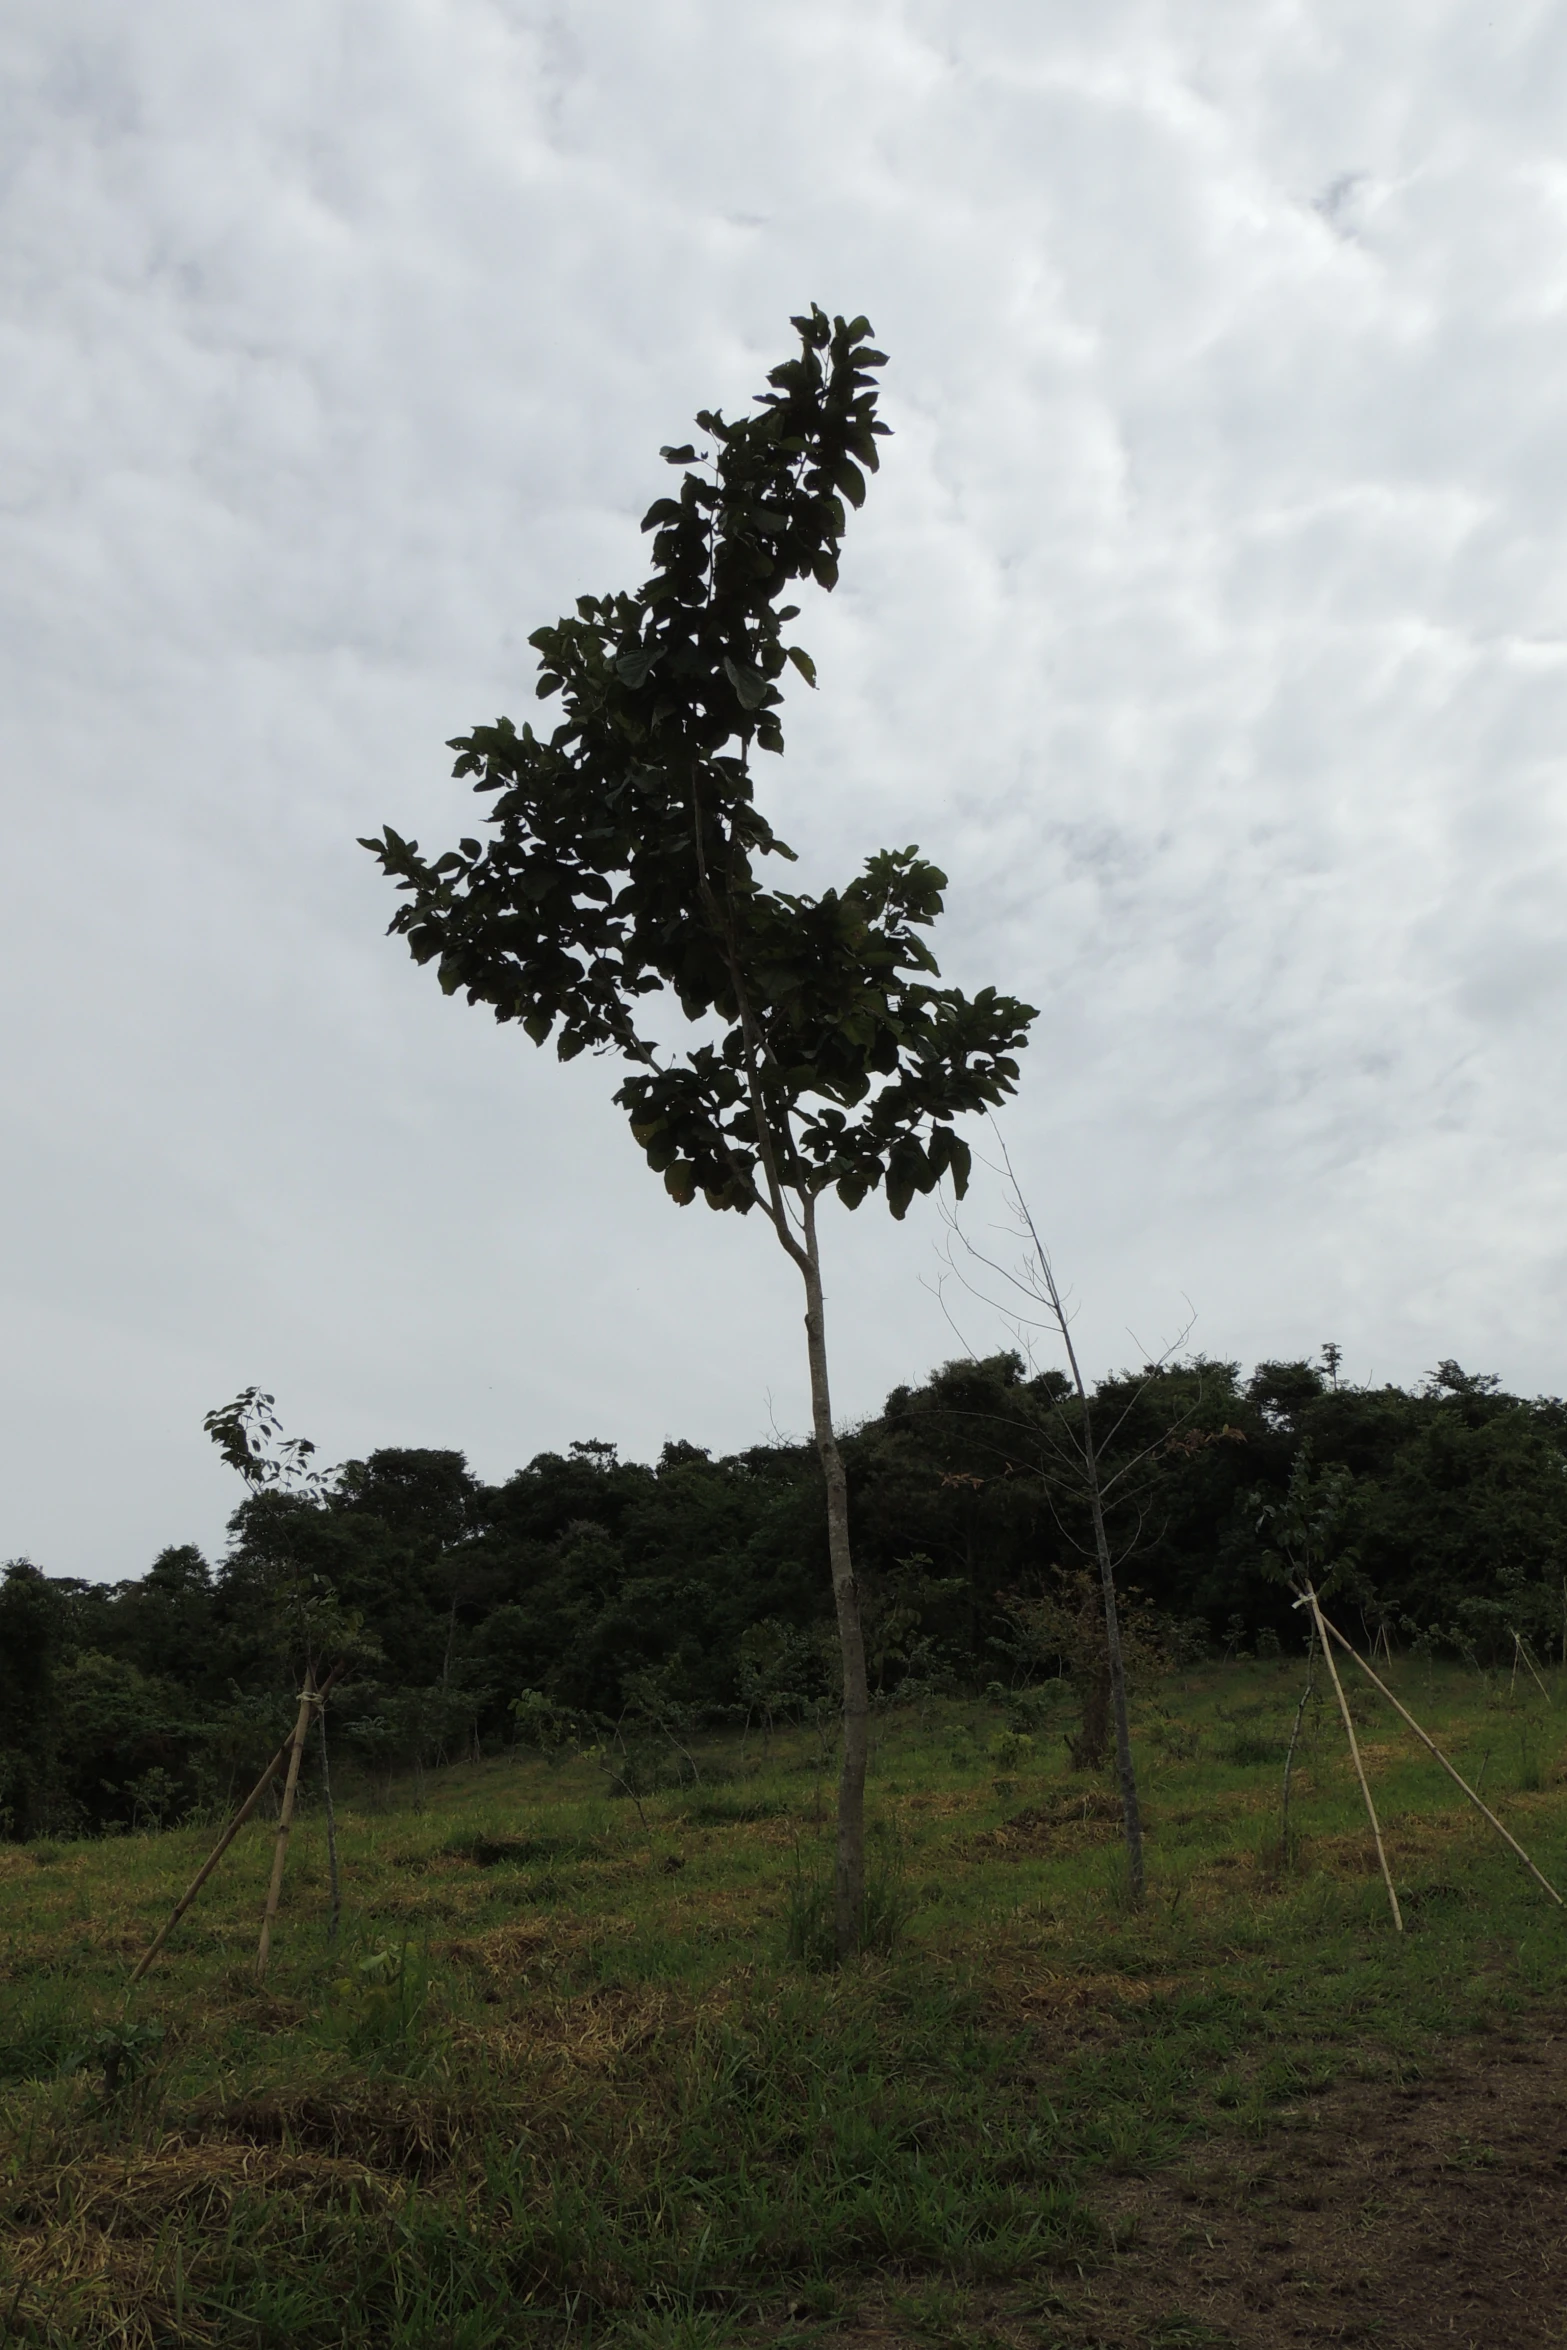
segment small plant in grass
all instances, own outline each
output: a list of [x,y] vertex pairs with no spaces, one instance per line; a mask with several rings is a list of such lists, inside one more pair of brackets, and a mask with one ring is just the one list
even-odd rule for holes
[[601,2337],[605,2350],[723,2350],[737,2338],[735,2323],[728,2314],[699,2305],[691,2296],[679,2295],[645,2313],[620,2319]]
[[1221,1759],[1231,1764],[1242,1767],[1254,1767],[1273,1764],[1283,1759],[1281,1739],[1258,1729],[1242,1729],[1235,1732],[1221,1751]]
[[948,1733],[947,1759],[951,1765],[959,1769],[972,1768],[977,1761],[980,1752],[978,1735],[972,1722],[962,1718],[950,1726]]
[[1246,1618],[1238,1613],[1232,1613],[1227,1621],[1221,1648],[1221,1656],[1225,1662],[1245,1655],[1248,1628]]
[[1516,1785],[1521,1792],[1539,1792],[1546,1786],[1546,1772],[1538,1736],[1530,1724],[1520,1723],[1517,1743],[1518,1761]]
[[406,1941],[395,1950],[383,1945],[359,1961],[350,1973],[335,1981],[332,2020],[349,2054],[386,2063],[406,2062],[421,2050],[432,1985],[427,1950],[412,1954]]
[[1150,1713],[1145,1730],[1148,1741],[1167,1760],[1179,1762],[1191,1762],[1198,1759],[1202,1748],[1202,1731],[1197,1725],[1170,1714],[1165,1707],[1157,1707]]
[[987,1701],[1002,1710],[1008,1730],[1035,1742],[1044,1734],[1061,1702],[1064,1685],[1058,1679],[1009,1689],[998,1681],[990,1682],[985,1693]]
[[1226,2329],[1216,2328],[1177,2309],[1173,2309],[1164,2316],[1154,2320],[1145,2338],[1149,2350],[1232,2350],[1236,2337]]
[[105,2102],[116,2101],[139,2080],[161,2051],[165,2028],[159,2023],[137,2024],[124,2020],[99,2027],[66,2056],[61,2069],[70,2072],[99,2072]]
[[1028,1765],[1036,1759],[1037,1752],[1033,1736],[1008,1727],[992,1740],[990,1748],[990,1760],[997,1770],[1007,1773]]

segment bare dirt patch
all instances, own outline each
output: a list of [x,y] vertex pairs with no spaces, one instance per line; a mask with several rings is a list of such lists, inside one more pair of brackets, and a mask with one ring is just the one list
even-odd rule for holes
[[1184,2165],[1148,2177],[1106,2181],[1089,2195],[1113,2250],[1075,2276],[1056,2270],[1024,2288],[867,2291],[837,2324],[811,2330],[822,2350],[1309,2350],[1315,2345],[1360,2344],[1390,2350],[1558,2350],[1567,2340],[1567,2040],[1497,2040],[1450,2050],[1414,2080],[1346,2083],[1310,2100],[1309,2110],[1283,2114],[1264,2140],[1208,2143]]
[[1127,2253],[1089,2282],[1072,2316],[1057,2321],[1062,2345],[1140,2345],[1165,2339],[1232,2343],[1259,2350],[1278,2345],[1363,2342],[1392,2350],[1439,2342],[1456,2350],[1527,2350],[1567,2342],[1567,2038],[1499,2040],[1449,2052],[1413,2081],[1348,2084],[1329,2090],[1252,2147],[1208,2148],[1181,2169],[1099,2191],[1094,2203],[1117,2237],[1134,2230]]

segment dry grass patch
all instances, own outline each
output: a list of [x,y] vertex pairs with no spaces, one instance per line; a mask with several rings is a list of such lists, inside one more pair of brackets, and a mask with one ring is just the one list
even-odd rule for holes
[[571,2074],[612,2074],[629,2057],[640,2054],[667,2035],[687,2042],[700,2020],[717,2016],[726,2003],[719,1993],[700,2000],[664,1985],[637,1988],[602,1987],[556,2001],[532,2003],[524,2016],[480,2023],[457,2022],[452,2028],[452,2048],[509,2077],[543,2068],[562,2080]]
[[307,2206],[342,2204],[367,2197],[383,2201],[401,2192],[400,2182],[387,2179],[361,2161],[337,2154],[243,2140],[192,2138],[182,2133],[151,2149],[91,2155],[28,2184],[13,2209],[18,2230],[74,2225],[113,2235],[151,2234],[173,2214],[182,2212],[204,2226],[220,2224],[240,2196],[284,2193]]
[[[1097,1785],[1064,1790],[1049,1801],[1015,1812],[995,1828],[976,1834],[971,1840],[972,1848],[1008,1859],[1028,1859],[1116,1841],[1122,1833],[1122,1808],[1118,1794]],[[1153,1825],[1145,1815],[1143,1828],[1147,1834]]]

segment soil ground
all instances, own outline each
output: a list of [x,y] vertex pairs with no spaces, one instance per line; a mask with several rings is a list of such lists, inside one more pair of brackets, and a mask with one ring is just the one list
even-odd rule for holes
[[1567,2341],[1567,2038],[1497,2037],[1448,2050],[1417,2079],[1336,2086],[1278,2120],[1267,2139],[1242,2152],[1205,2145],[1191,2162],[1153,2176],[1108,2183],[1092,2200],[1119,2255],[1042,2294],[894,2305],[834,2337],[844,2345],[1002,2340],[1048,2350],[1189,2350],[1231,2344],[1238,2350],[1294,2350],[1297,2345],[1366,2344],[1384,2350],[1553,2350]]
[[1327,2092],[1249,2162],[1202,2160],[1172,2177],[1130,2183],[1106,2205],[1117,2220],[1137,2223],[1137,2257],[1111,2271],[1095,2294],[1095,2324],[1106,2342],[1137,2334],[1155,2298],[1173,2300],[1199,2324],[1243,2345],[1373,2342],[1390,2350],[1442,2342],[1458,2350],[1530,2350],[1567,2341],[1567,2039],[1553,2038],[1450,2051],[1423,2078],[1398,2084],[1356,2084]]

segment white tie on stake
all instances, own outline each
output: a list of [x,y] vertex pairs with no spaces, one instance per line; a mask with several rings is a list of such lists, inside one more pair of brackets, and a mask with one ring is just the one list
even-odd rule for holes
[[[1333,1673],[1333,1660],[1326,1638],[1329,1634],[1352,1659],[1408,1725],[1497,1833],[1524,1864],[1531,1874],[1558,1906],[1567,1907],[1563,1897],[1543,1874],[1521,1845],[1483,1801],[1415,1718],[1358,1653],[1344,1635],[1324,1617],[1312,1586],[1307,1582],[1304,1596],[1295,1603],[1297,1607],[1307,1605],[1311,1608]],[[1351,1728],[1350,1741],[1369,1811],[1371,1802]],[[1378,1834],[1378,1849],[1381,1853],[1381,1840]],[[1375,1828],[1375,1814],[1372,1810],[1372,1820]],[[1335,1687],[1339,1682],[1334,1671]],[[1389,1879],[1390,1897],[1393,1890]]]

